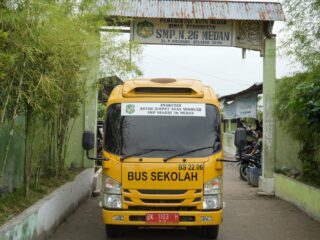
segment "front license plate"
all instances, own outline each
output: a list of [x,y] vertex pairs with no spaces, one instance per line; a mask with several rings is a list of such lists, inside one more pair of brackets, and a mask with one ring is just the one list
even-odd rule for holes
[[177,213],[147,213],[146,216],[146,223],[150,224],[163,223],[179,223],[179,214]]

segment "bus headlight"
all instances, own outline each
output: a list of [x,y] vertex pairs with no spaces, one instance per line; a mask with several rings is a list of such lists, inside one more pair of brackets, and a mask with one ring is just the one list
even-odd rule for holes
[[114,209],[121,209],[122,207],[122,196],[120,195],[112,195],[104,194],[104,207]]
[[221,209],[221,199],[220,194],[215,194],[217,195],[212,195],[204,196],[203,203],[203,208],[204,210],[217,209]]
[[103,199],[103,206],[107,208],[117,209],[121,209],[122,207],[122,189],[121,184],[112,178],[106,175],[104,175],[103,178],[103,188],[104,186],[103,192],[104,190]]
[[204,188],[203,205],[203,209],[206,210],[214,210],[221,209],[222,207],[221,191],[222,185],[222,178],[220,177],[218,177],[211,180],[204,184]]

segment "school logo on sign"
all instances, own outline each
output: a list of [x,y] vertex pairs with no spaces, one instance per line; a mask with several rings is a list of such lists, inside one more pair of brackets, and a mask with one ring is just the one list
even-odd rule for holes
[[137,25],[137,33],[139,36],[143,38],[147,38],[151,37],[154,33],[154,24],[148,21],[142,21],[144,22],[139,22]]
[[126,113],[131,114],[133,114],[135,111],[135,106],[132,104],[130,104],[126,106]]

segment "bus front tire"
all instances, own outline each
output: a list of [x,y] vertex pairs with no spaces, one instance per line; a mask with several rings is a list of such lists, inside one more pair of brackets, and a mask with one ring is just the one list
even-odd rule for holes
[[107,237],[112,238],[118,238],[122,236],[123,234],[122,228],[121,226],[113,225],[105,225],[105,228]]
[[201,233],[202,237],[209,239],[217,239],[219,231],[219,225],[213,225],[211,226],[207,226],[201,227]]

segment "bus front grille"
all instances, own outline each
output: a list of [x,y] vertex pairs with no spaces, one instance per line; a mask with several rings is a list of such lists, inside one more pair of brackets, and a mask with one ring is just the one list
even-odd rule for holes
[[147,210],[158,209],[162,210],[169,209],[173,211],[185,209],[189,211],[191,209],[202,209],[202,190],[197,189],[187,190],[143,190],[127,189],[123,189],[123,199],[124,207],[128,209],[137,209],[141,210],[143,209]]

